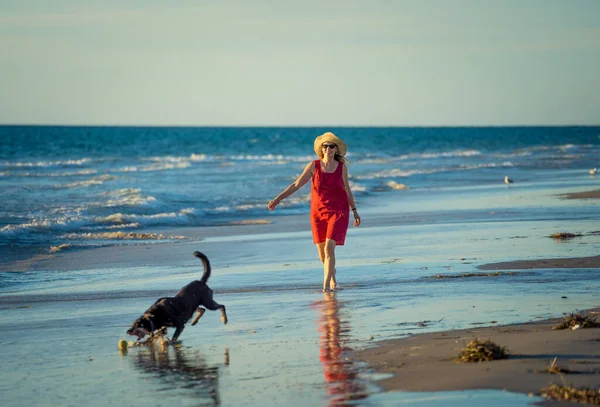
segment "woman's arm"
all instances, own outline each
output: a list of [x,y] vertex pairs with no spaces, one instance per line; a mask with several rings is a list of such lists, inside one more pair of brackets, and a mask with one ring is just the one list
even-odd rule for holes
[[353,195],[349,183],[348,178],[348,170],[346,165],[344,165],[343,170],[343,180],[348,199],[348,202],[352,211],[354,218],[354,226],[359,226],[361,222],[361,219],[357,211]]
[[290,196],[298,190],[308,182],[312,178],[314,171],[314,162],[310,162],[305,168],[302,173],[295,182],[290,185],[282,192],[279,195],[269,202],[268,209],[272,211],[282,200]]

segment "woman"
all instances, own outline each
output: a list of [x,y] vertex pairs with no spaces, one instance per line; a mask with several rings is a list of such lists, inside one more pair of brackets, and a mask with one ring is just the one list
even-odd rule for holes
[[297,180],[288,187],[268,204],[268,209],[273,210],[284,199],[290,196],[297,191],[312,178],[312,185],[310,217],[314,242],[317,247],[320,259],[324,265],[324,274],[323,291],[334,291],[339,288],[336,279],[335,256],[335,247],[344,244],[349,222],[349,210],[353,212],[354,226],[358,227],[361,222],[348,181],[347,161],[344,157],[347,149],[345,143],[330,131],[314,139],[314,149],[319,159],[308,163]]

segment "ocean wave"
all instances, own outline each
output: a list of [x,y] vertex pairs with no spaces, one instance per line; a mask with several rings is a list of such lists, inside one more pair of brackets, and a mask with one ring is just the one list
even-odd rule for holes
[[130,166],[122,167],[113,171],[118,172],[122,172],[126,173],[137,172],[155,172],[172,170],[183,169],[187,168],[191,166],[191,162],[181,162],[177,163],[157,163],[145,166]]
[[365,193],[369,190],[368,189],[365,185],[357,183],[351,180],[349,180],[349,183],[351,190],[354,194],[359,193]]
[[247,219],[243,220],[235,221],[231,221],[227,224],[232,225],[260,225],[271,224],[272,222],[268,220],[262,219]]
[[0,230],[0,234],[9,237],[17,237],[25,235],[23,234],[36,233],[45,234],[52,231],[66,231],[75,228],[81,227],[86,225],[86,222],[80,218],[72,217],[72,218],[61,216],[62,217],[38,219],[32,219],[26,222],[18,224],[11,224],[3,226]]
[[443,158],[466,157],[470,157],[479,156],[483,154],[478,150],[469,149],[467,150],[455,150],[442,152],[420,153],[415,153],[405,154],[394,158],[394,160],[399,160],[401,161],[415,159],[434,159]]
[[390,189],[397,190],[402,190],[409,189],[409,187],[404,184],[397,183],[396,181],[390,181],[386,184]]
[[139,168],[139,171],[144,172],[150,172],[170,170],[189,168],[192,164],[188,161],[181,161],[183,162],[171,163],[160,162],[151,165]]
[[138,172],[139,170],[137,166],[128,166],[126,167],[122,167],[115,170],[113,171],[118,172],[126,172],[124,173],[131,172]]
[[[103,217],[65,216],[51,217],[43,219],[31,219],[23,223],[6,225],[0,228],[0,237],[14,241],[46,241],[51,235],[76,236],[78,231],[87,230],[86,235],[96,235],[100,233],[116,234],[113,236],[123,236],[128,233],[132,236],[138,236],[142,232],[110,231],[117,229],[138,229],[150,226],[186,226],[195,224],[196,210],[191,208],[176,212],[147,215],[128,215],[119,213]],[[103,229],[111,232],[99,232]]]
[[147,161],[151,161],[159,164],[166,163],[171,163],[175,164],[182,163],[187,163],[190,161],[190,157],[184,156],[154,156],[152,157],[142,158],[142,160]]
[[0,162],[0,166],[7,168],[37,168],[35,167],[44,168],[54,167],[77,166],[81,166],[90,162],[91,162],[91,158],[83,158],[81,159],[64,160],[54,161],[43,161],[21,162],[12,162],[6,161]]
[[395,168],[394,169],[384,170],[366,174],[356,176],[355,178],[361,180],[370,180],[377,179],[388,178],[409,177],[415,175],[419,175],[430,174],[439,172],[443,172],[443,169],[419,170],[420,169],[408,170],[403,170]]
[[69,244],[59,244],[61,245],[52,246],[48,249],[49,253],[56,253],[64,250],[69,249],[73,247],[73,245]]
[[114,226],[137,225],[136,227],[166,225],[185,225],[193,223],[192,221],[197,217],[198,210],[191,208],[186,208],[177,212],[161,213],[149,215],[142,215],[118,213],[109,215],[108,216],[95,218],[95,223]]
[[261,161],[271,163],[278,163],[301,162],[305,162],[307,163],[315,159],[312,155],[297,156],[291,155],[277,155],[271,154],[255,155],[251,155],[247,154],[245,155],[237,155],[226,157],[234,161]]
[[513,167],[514,165],[512,162],[506,161],[502,163],[490,163],[474,164],[470,165],[466,164],[456,165],[458,166],[443,167],[431,169],[413,169],[405,170],[396,168],[369,173],[356,176],[356,179],[367,180],[390,178],[404,178],[416,175],[426,175],[446,172],[465,171],[470,171],[478,169],[505,167]]
[[187,239],[183,236],[168,236],[156,233],[150,233],[128,232],[120,231],[116,232],[82,233],[70,233],[60,236],[60,238],[70,240],[146,240],[180,240]]
[[157,201],[155,197],[151,196],[144,196],[139,188],[127,188],[118,190],[104,192],[100,195],[110,198],[108,200],[100,204],[99,206],[106,207],[135,206],[150,206],[156,204]]
[[284,165],[290,163],[294,163],[303,162],[307,163],[315,158],[311,156],[292,156],[267,154],[261,155],[219,155],[193,154],[189,156],[159,156],[144,158],[141,160],[153,162],[151,164],[127,165],[113,170],[113,172],[129,173],[142,172],[154,172],[176,170],[188,168],[198,163],[215,162],[222,166],[233,166],[240,162],[253,162],[267,166],[270,165]]
[[116,177],[106,174],[87,180],[83,181],[78,181],[63,185],[54,187],[57,188],[79,188],[88,187],[94,185],[102,185],[106,181],[118,179]]
[[377,164],[384,165],[389,164],[393,161],[389,158],[365,158],[357,161],[358,164],[366,165]]
[[60,177],[70,177],[90,175],[96,174],[99,171],[92,169],[84,169],[79,171],[61,172],[14,172],[8,171],[0,172],[0,176],[22,177],[24,178],[29,177],[34,178],[51,177],[49,178]]
[[206,161],[208,157],[206,154],[195,154],[195,153],[190,156],[190,160],[195,161]]

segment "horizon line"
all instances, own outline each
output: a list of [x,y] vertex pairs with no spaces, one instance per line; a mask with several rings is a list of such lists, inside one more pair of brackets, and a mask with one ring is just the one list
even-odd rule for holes
[[312,125],[216,125],[166,124],[43,124],[37,123],[33,124],[29,123],[0,123],[0,127],[103,127],[126,128],[220,128],[321,128],[325,127],[348,128],[488,128],[540,127],[600,127],[600,123],[596,124],[459,124],[455,125],[445,124],[437,124],[433,125],[422,124],[400,125],[395,124],[385,125],[350,125],[346,124],[342,125],[327,124],[321,125],[318,124]]

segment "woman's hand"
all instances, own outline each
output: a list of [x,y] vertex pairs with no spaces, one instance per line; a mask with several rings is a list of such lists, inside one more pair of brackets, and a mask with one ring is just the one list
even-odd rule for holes
[[280,202],[276,199],[274,199],[269,202],[267,207],[268,207],[269,210],[273,211],[275,208],[279,203]]
[[361,219],[356,210],[353,210],[354,222],[354,226],[356,227],[360,226],[361,222]]

